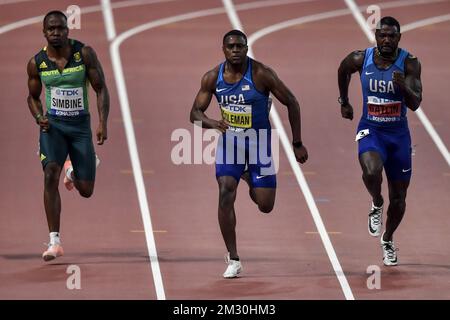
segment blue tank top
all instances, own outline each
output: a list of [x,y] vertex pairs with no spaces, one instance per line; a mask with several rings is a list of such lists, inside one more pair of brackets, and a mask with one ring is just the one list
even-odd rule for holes
[[375,47],[365,49],[365,57],[363,67],[360,74],[363,96],[363,110],[361,122],[367,124],[380,127],[400,127],[407,128],[407,120],[406,116],[407,108],[403,95],[399,88],[395,86],[392,79],[393,71],[400,71],[404,74],[404,62],[409,53],[405,50],[399,48],[399,53],[395,62],[387,69],[380,69],[375,65],[374,60]]
[[240,81],[231,84],[226,82],[223,77],[225,62],[220,64],[219,72],[216,85],[215,95],[221,110],[223,120],[229,125],[229,129],[237,132],[246,130],[250,128],[257,129],[270,129],[269,114],[271,103],[270,95],[259,92],[254,85],[252,78],[252,59],[248,57],[247,64],[247,69]]

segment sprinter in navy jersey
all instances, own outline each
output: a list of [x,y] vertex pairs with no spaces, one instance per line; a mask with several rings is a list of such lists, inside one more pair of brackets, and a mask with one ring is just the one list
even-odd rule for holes
[[[222,133],[218,145],[216,156],[216,177],[219,187],[219,202],[218,215],[221,232],[228,252],[226,259],[228,265],[223,277],[234,278],[243,270],[237,251],[235,226],[236,220],[234,205],[238,184],[241,178],[247,182],[250,188],[250,197],[257,204],[260,211],[268,214],[274,207],[276,188],[276,179],[271,149],[271,140],[269,116],[271,101],[270,92],[283,104],[287,106],[292,133],[294,153],[298,162],[303,163],[308,159],[307,151],[302,142],[301,133],[300,110],[297,100],[290,90],[286,87],[273,70],[247,56],[247,37],[240,30],[232,30],[224,35],[222,47],[226,60],[205,74],[201,81],[201,87],[195,99],[190,115],[191,122],[201,122],[201,127],[216,129]],[[222,119],[216,121],[204,115],[214,94],[221,110]]]
[[380,239],[383,255],[383,263],[388,266],[397,265],[397,258],[396,249],[393,242],[393,235],[404,215],[406,207],[406,197],[412,171],[411,150],[411,141],[406,114],[408,108],[414,111],[418,109],[422,100],[421,67],[417,58],[405,50],[398,47],[401,36],[399,22],[391,17],[383,17],[378,24],[375,33],[377,43],[376,47],[350,53],[341,63],[338,72],[338,80],[340,95],[338,100],[341,106],[342,118],[353,120],[353,110],[348,98],[348,89],[352,73],[359,71],[363,95],[363,108],[362,117],[359,123],[355,140],[358,141],[359,159],[363,173],[362,177],[365,185],[372,198],[372,204],[368,219],[368,228],[369,234],[375,237],[380,236],[382,229],[382,215],[384,202],[381,192],[383,167],[388,181],[389,197],[389,206],[387,212],[386,228]]

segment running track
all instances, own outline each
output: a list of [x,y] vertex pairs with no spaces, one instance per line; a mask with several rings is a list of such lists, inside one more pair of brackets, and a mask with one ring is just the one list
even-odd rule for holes
[[[42,174],[36,153],[38,132],[26,106],[26,62],[44,43],[39,16],[52,9],[66,9],[74,1],[0,1],[0,59],[4,79],[0,91],[4,123],[0,130],[2,152],[1,174],[5,183],[1,188],[0,211],[0,299],[347,299],[450,299],[449,219],[450,163],[417,116],[410,112],[409,119],[415,149],[413,178],[408,197],[406,216],[396,234],[400,265],[395,268],[383,268],[378,240],[367,236],[366,220],[369,199],[361,181],[354,140],[356,121],[341,120],[337,101],[336,69],[340,61],[348,52],[370,46],[369,41],[343,0],[234,1],[238,20],[249,36],[267,27],[302,17],[309,17],[257,39],[252,46],[254,56],[274,69],[297,96],[301,104],[304,141],[311,157],[301,168],[314,201],[308,205],[284,150],[280,149],[280,165],[276,207],[269,216],[260,215],[249,199],[246,186],[241,186],[237,199],[238,243],[245,270],[242,279],[222,280],[224,247],[217,222],[217,188],[212,165],[175,166],[171,161],[171,133],[179,127],[194,131],[187,118],[202,75],[222,60],[221,37],[235,23],[225,11],[223,2],[218,0],[112,1],[115,34],[124,42],[108,40],[100,1],[77,1],[80,7],[89,9],[82,17],[82,30],[71,30],[71,36],[93,46],[104,67],[111,96],[109,141],[96,149],[102,161],[93,198],[86,200],[61,189],[63,209],[61,229],[66,256],[46,265],[40,258],[48,233],[42,203]],[[446,97],[450,72],[446,59],[450,50],[450,1],[383,1],[382,15],[396,16],[403,25],[442,15],[442,22],[425,25],[404,33],[400,44],[421,59],[424,96],[422,108],[444,145],[450,147],[450,112]],[[81,268],[81,290],[68,290],[66,268],[73,263]],[[368,290],[366,268],[377,264],[381,270],[381,290]],[[360,115],[360,86],[355,76],[350,87],[356,120]],[[328,233],[319,235],[311,213],[315,206]],[[286,109],[274,101],[282,124],[290,137]],[[123,33],[142,25],[148,26],[128,37]],[[94,130],[97,120],[94,98],[91,94]],[[322,240],[329,237],[332,251],[326,251]],[[157,256],[149,258],[154,237]],[[216,105],[212,104],[208,114],[218,116]],[[374,2],[358,0],[357,4],[364,7]],[[329,253],[335,253],[337,259],[331,264]],[[131,122],[124,113],[128,104]],[[150,220],[154,235],[147,233]],[[337,266],[342,267],[343,273],[335,272]]]

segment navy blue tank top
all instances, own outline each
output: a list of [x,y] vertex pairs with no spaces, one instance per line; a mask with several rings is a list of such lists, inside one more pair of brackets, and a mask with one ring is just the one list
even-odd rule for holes
[[222,117],[229,126],[229,129],[237,132],[251,128],[256,129],[270,129],[269,114],[271,104],[271,100],[268,94],[261,93],[254,85],[252,78],[252,68],[253,60],[247,56],[247,69],[241,80],[235,83],[227,83],[223,77],[225,62],[221,63],[217,80],[216,85],[215,95],[221,110]]
[[387,69],[380,69],[375,65],[374,60],[375,47],[365,49],[365,57],[363,67],[360,74],[363,96],[363,111],[361,121],[366,124],[381,127],[407,127],[407,120],[406,116],[407,108],[403,95],[399,88],[395,86],[392,79],[393,71],[400,71],[404,74],[404,62],[409,53],[405,50],[399,48],[399,53],[395,62]]

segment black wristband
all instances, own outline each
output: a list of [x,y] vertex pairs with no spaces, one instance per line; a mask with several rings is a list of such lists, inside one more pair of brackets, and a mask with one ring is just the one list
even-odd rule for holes
[[303,145],[301,141],[297,141],[292,143],[293,147],[298,148],[302,147]]
[[339,96],[338,101],[341,106],[346,105],[350,102],[349,101],[348,97],[340,97]]

